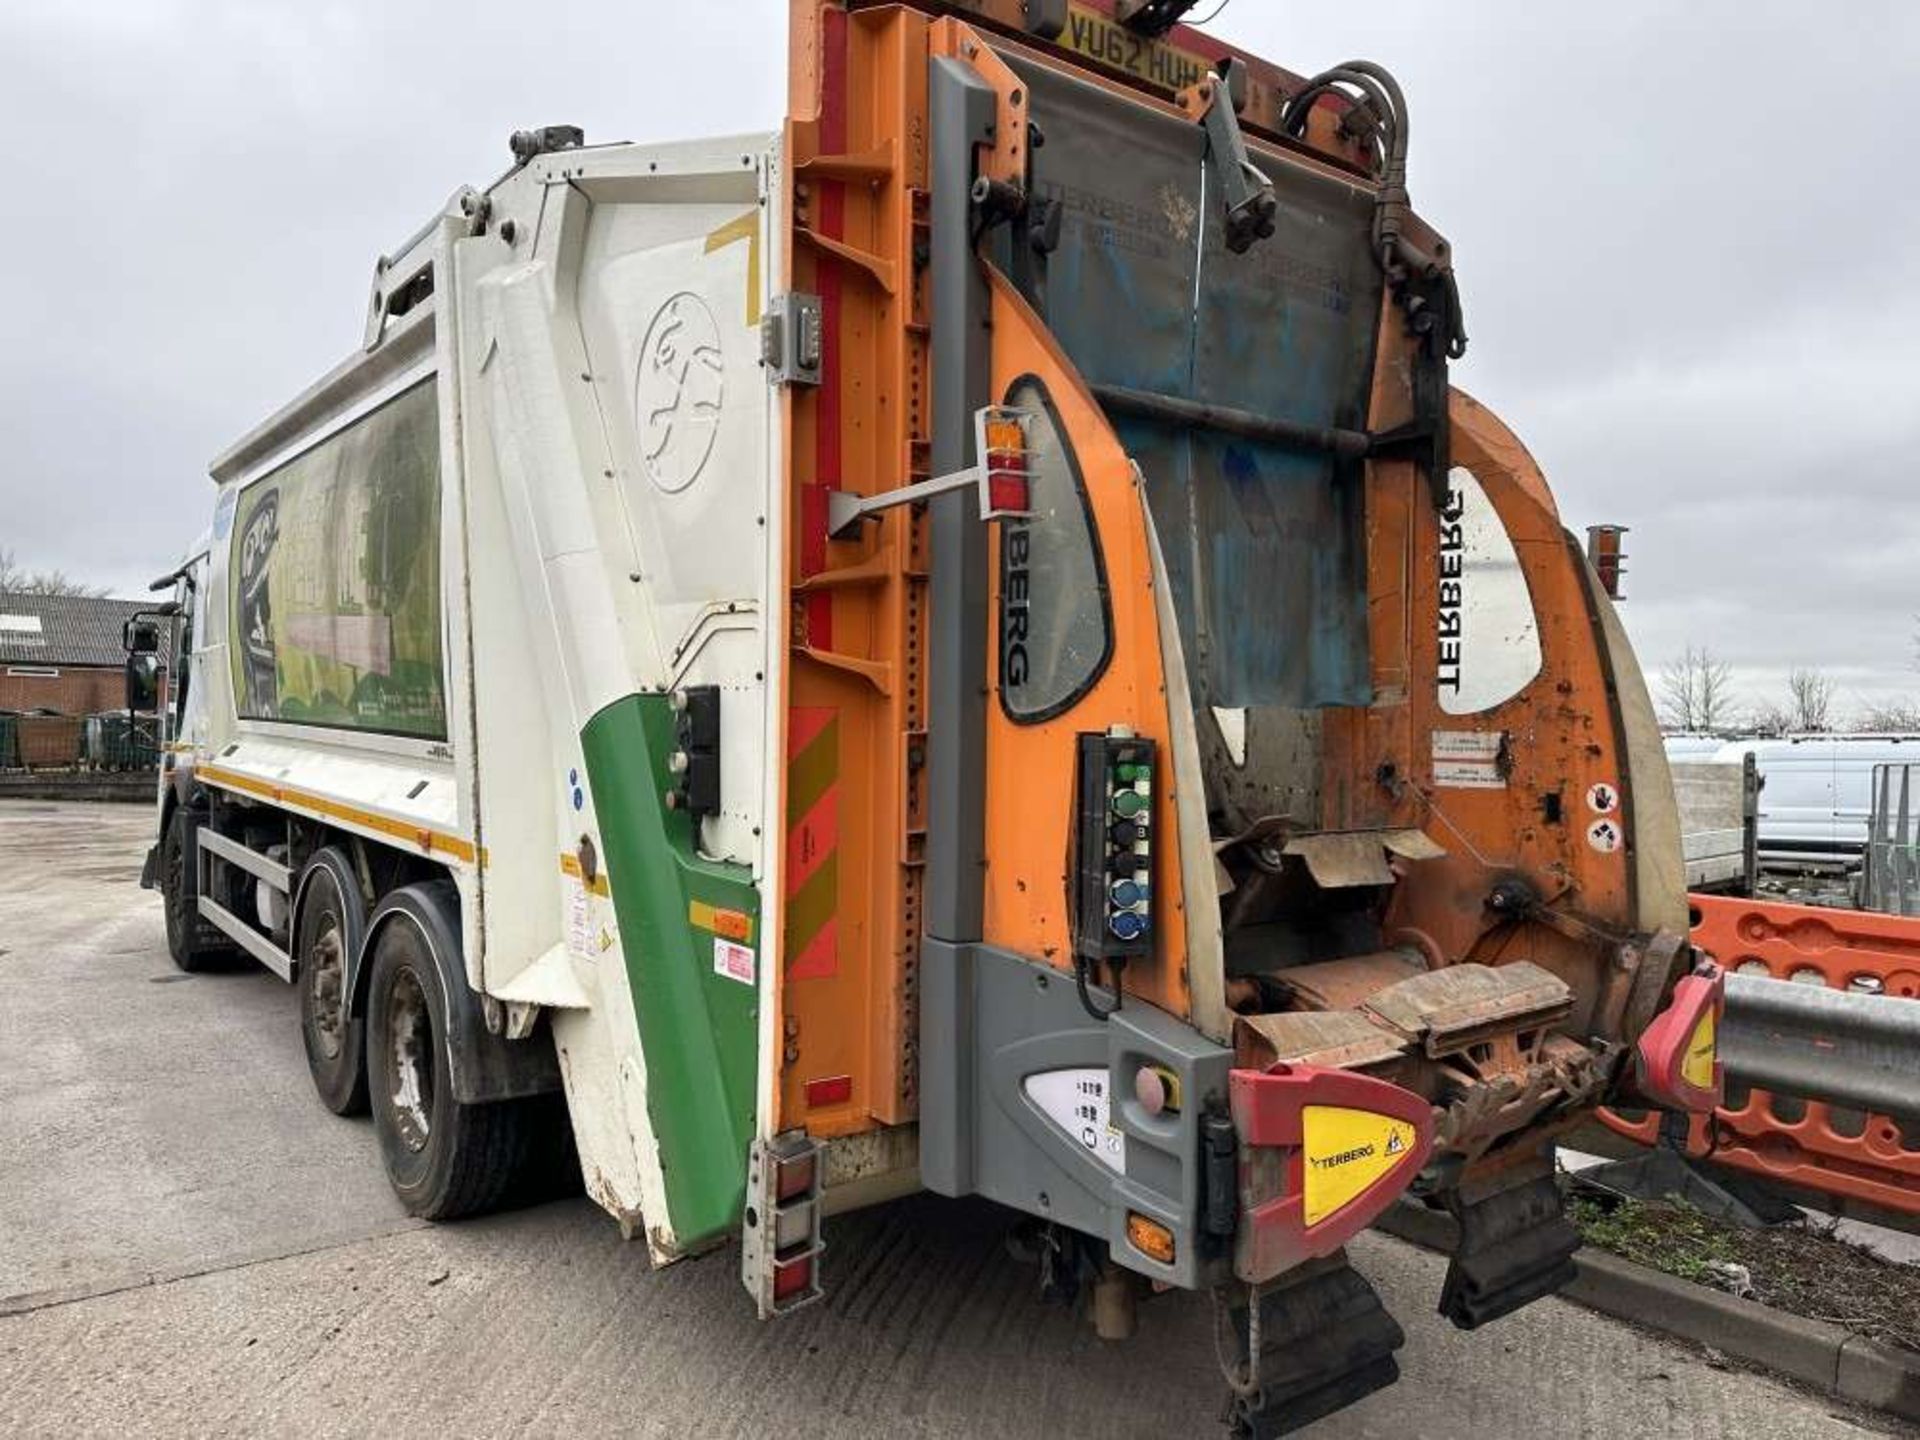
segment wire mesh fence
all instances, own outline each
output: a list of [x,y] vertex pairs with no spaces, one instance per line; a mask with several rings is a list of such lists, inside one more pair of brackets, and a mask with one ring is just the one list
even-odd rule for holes
[[0,713],[0,772],[84,771],[99,772],[151,770],[157,765],[156,717],[116,711],[87,715],[32,713]]
[[1879,764],[1873,768],[1867,846],[1861,880],[1862,908],[1899,916],[1920,916],[1920,764]]

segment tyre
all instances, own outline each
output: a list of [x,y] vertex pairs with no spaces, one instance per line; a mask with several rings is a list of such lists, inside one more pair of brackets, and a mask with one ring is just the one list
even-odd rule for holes
[[174,810],[163,835],[160,849],[159,874],[168,949],[177,968],[193,974],[229,957],[233,948],[220,931],[198,913],[193,824],[188,810],[183,807]]
[[541,1108],[522,1099],[465,1105],[454,1098],[447,1051],[449,997],[426,933],[410,914],[400,910],[382,926],[374,946],[367,1001],[366,1053],[373,1119],[389,1181],[409,1213],[438,1221],[486,1212],[525,1192],[531,1159],[539,1152]]
[[300,1023],[310,1074],[322,1103],[336,1115],[360,1115],[369,1110],[365,1058],[365,1020],[351,1016],[346,982],[349,968],[360,947],[365,930],[364,908],[349,860],[339,849],[328,847],[312,857],[296,891],[301,898],[294,939],[294,954],[300,998]]

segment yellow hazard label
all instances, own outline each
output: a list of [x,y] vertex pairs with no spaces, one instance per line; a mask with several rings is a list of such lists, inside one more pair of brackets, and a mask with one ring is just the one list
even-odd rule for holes
[[1415,1145],[1416,1133],[1413,1124],[1377,1113],[1344,1107],[1309,1105],[1302,1110],[1302,1130],[1305,1166],[1304,1205],[1306,1225],[1313,1226],[1348,1205],[1376,1184]]
[[1680,1068],[1680,1077],[1687,1085],[1703,1090],[1711,1090],[1713,1081],[1713,1067],[1716,1054],[1716,1034],[1714,1013],[1710,1008],[1695,1026]]
[[689,904],[688,918],[691,925],[732,940],[744,942],[750,940],[752,932],[752,918],[744,912],[717,906],[693,899]]

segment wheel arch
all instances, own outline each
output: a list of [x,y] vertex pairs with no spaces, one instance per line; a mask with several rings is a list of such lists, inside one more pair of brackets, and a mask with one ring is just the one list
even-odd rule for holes
[[[503,1100],[559,1091],[562,1084],[557,1055],[544,1027],[523,1040],[511,1041],[487,1027],[480,995],[468,985],[461,942],[460,901],[453,879],[444,876],[400,885],[383,896],[372,912],[350,979],[350,1014],[366,1017],[374,958],[384,935],[395,926],[409,926],[419,934],[429,954],[444,1003],[446,1056],[455,1098],[463,1103]],[[367,1035],[369,1075],[381,1036]]]

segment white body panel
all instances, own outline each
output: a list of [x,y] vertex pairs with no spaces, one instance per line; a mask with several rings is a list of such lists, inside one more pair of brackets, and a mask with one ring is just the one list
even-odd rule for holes
[[[646,1068],[608,883],[580,858],[605,853],[581,751],[581,730],[604,707],[639,693],[710,683],[722,689],[722,810],[702,825],[701,852],[769,874],[761,823],[778,785],[763,761],[778,745],[778,654],[764,619],[778,583],[779,396],[759,364],[759,323],[777,267],[767,201],[778,161],[772,136],[555,152],[511,173],[489,192],[486,234],[473,234],[474,193],[464,191],[382,275],[397,278],[433,264],[433,296],[384,319],[378,279],[371,344],[217,460],[215,523],[199,578],[192,680],[172,758],[203,785],[443,863],[461,891],[467,972],[474,988],[507,1004],[548,1010],[589,1192],[632,1229],[644,1213],[656,1253],[675,1254],[646,1100]],[[430,375],[438,389],[445,740],[236,718],[227,585],[240,492]],[[779,933],[769,886],[761,933]]]

